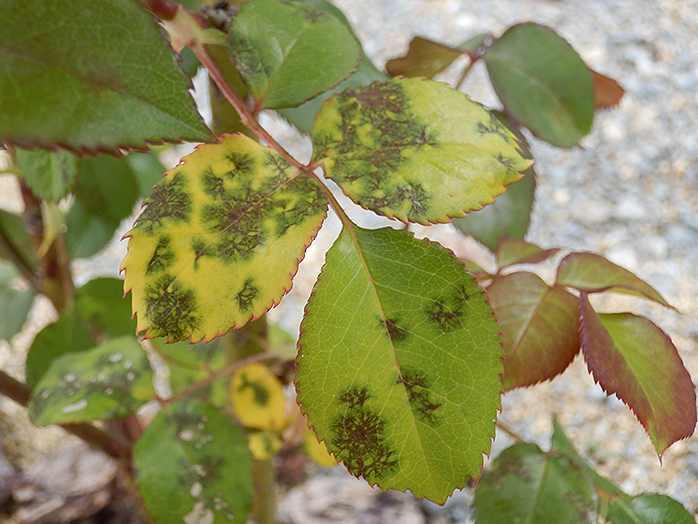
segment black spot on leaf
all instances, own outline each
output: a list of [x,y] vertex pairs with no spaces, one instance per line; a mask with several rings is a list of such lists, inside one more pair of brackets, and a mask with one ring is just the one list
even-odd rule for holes
[[260,290],[254,285],[254,281],[252,278],[248,278],[244,283],[243,287],[239,293],[238,291],[237,298],[238,306],[241,312],[245,313],[252,309],[254,304],[254,300],[259,296]]
[[262,66],[257,56],[257,49],[247,39],[232,32],[228,38],[230,52],[237,69],[243,77],[249,78],[264,73]]
[[203,173],[202,178],[203,189],[206,194],[216,199],[224,199],[226,196],[226,191],[223,179],[213,174],[213,172],[209,169]]
[[427,320],[438,325],[439,329],[443,332],[453,331],[452,330],[461,326],[461,317],[464,315],[460,308],[450,306],[441,300],[436,300],[427,308],[426,312]]
[[512,173],[513,173],[517,172],[514,166],[514,160],[510,158],[504,158],[500,153],[496,158],[497,162],[501,164],[505,168],[507,172]]
[[194,290],[185,288],[170,275],[163,275],[154,284],[147,287],[145,291],[145,300],[146,306],[145,317],[150,320],[152,334],[158,336],[169,335],[170,339],[181,340],[190,336],[193,330],[201,324],[201,320],[198,314],[198,307]]
[[428,201],[432,196],[424,190],[420,182],[412,182],[401,186],[398,186],[396,190],[396,196],[401,201],[405,200],[409,202],[410,208],[408,215],[411,218],[423,217],[428,210]]
[[392,342],[398,342],[403,340],[406,338],[407,334],[406,330],[402,327],[397,324],[397,319],[391,319],[389,318],[380,320],[381,325],[385,329],[386,333]]
[[240,152],[232,152],[225,155],[225,157],[229,162],[231,171],[227,175],[233,177],[239,175],[244,175],[253,173],[256,167],[254,158],[251,154]]
[[157,184],[150,195],[144,202],[147,206],[137,220],[137,226],[141,227],[151,233],[155,228],[162,226],[164,221],[181,222],[189,222],[192,206],[192,201],[187,192],[185,177],[179,172],[164,179]]
[[248,388],[252,390],[255,403],[260,406],[266,406],[269,401],[269,394],[268,390],[263,387],[260,383],[248,380],[247,376],[243,373],[241,376],[241,385],[237,388],[238,392],[243,392]]
[[171,247],[171,237],[164,235],[159,238],[158,243],[151,258],[146,267],[145,273],[148,274],[164,271],[170,267],[174,262],[176,257],[174,252]]
[[360,387],[353,387],[338,396],[339,401],[346,404],[351,408],[363,407],[364,403],[371,397],[366,386]]
[[408,401],[413,412],[418,419],[433,426],[437,422],[438,418],[435,412],[441,405],[431,401],[429,394],[431,382],[425,373],[418,371],[403,370],[401,374],[396,380],[396,384],[400,384],[404,386],[408,397]]

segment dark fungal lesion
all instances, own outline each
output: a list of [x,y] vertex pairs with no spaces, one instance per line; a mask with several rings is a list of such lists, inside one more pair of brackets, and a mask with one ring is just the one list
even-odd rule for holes
[[175,260],[176,256],[172,248],[172,243],[171,239],[168,235],[164,235],[159,238],[152,256],[147,265],[145,271],[145,275],[164,271],[171,267]]
[[423,371],[409,370],[401,370],[401,374],[397,378],[395,383],[404,386],[409,404],[412,411],[416,418],[421,421],[433,426],[439,421],[436,412],[442,405],[432,401],[430,397],[430,392],[432,385],[432,380]]
[[250,277],[251,278],[246,279],[241,290],[237,293],[236,297],[239,309],[243,313],[247,313],[253,308],[255,299],[260,295],[260,289],[255,284],[254,279]]
[[166,274],[158,278],[155,283],[147,287],[145,291],[145,316],[150,322],[151,326],[149,331],[152,335],[159,336],[167,335],[170,340],[182,340],[190,336],[201,324],[201,319],[198,315],[198,306],[194,290],[185,287],[170,275]]
[[217,200],[222,200],[228,197],[224,179],[215,175],[211,169],[207,169],[201,176],[204,193]]
[[437,325],[440,331],[447,332],[463,327],[462,322],[465,318],[467,301],[468,302],[470,298],[465,282],[456,285],[453,291],[450,295],[442,296],[435,300],[431,301],[425,310],[425,316],[430,323]]
[[393,342],[398,342],[403,341],[407,337],[407,333],[406,329],[399,325],[399,320],[395,318],[386,318],[379,321],[381,325],[384,329],[389,339]]
[[146,207],[136,221],[136,226],[152,233],[157,228],[162,226],[164,221],[179,222],[188,222],[190,219],[193,203],[187,192],[187,185],[185,177],[180,171],[170,176],[166,177],[156,185],[151,194],[144,202]]
[[344,412],[334,417],[330,425],[331,436],[328,440],[330,449],[338,459],[344,463],[350,472],[358,476],[363,476],[368,482],[377,482],[384,478],[398,466],[398,455],[389,445],[385,434],[386,420],[366,404],[370,396],[367,386],[353,386],[338,396],[340,403],[345,405]]

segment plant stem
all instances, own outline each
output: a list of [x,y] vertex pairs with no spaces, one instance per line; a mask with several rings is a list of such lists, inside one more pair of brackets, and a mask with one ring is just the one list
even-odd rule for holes
[[500,421],[496,421],[496,426],[512,438],[519,443],[525,443],[526,441],[514,431],[511,427],[506,424]]
[[[132,448],[130,443],[113,435],[103,431],[90,424],[82,423],[66,423],[57,425],[70,433],[77,436],[89,444],[116,459],[123,459],[130,460],[132,453]],[[21,405],[27,407],[32,391],[27,385],[13,378],[0,370],[0,393]]]

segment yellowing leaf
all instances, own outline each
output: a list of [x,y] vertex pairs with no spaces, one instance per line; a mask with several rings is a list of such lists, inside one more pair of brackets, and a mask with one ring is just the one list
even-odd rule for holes
[[134,312],[138,315],[137,329],[147,337],[166,336],[170,342],[189,338],[193,341],[207,340],[260,316],[278,302],[290,287],[299,262],[323,221],[326,211],[326,200],[319,184],[297,170],[273,150],[242,135],[224,135],[218,143],[201,146],[178,166],[167,172],[145,201],[146,207],[129,233],[129,249],[121,267],[125,270],[125,289],[131,291]]
[[285,400],[283,386],[276,376],[264,364],[253,363],[239,369],[233,376],[231,396],[234,410],[239,421],[247,427],[261,429],[281,429],[286,425]]
[[319,441],[312,430],[306,428],[303,435],[305,450],[308,456],[318,465],[322,467],[331,467],[337,465],[337,461],[331,453],[327,449],[324,443]]
[[262,461],[271,459],[281,448],[282,442],[278,435],[276,433],[268,431],[256,431],[248,434],[248,446],[254,460]]

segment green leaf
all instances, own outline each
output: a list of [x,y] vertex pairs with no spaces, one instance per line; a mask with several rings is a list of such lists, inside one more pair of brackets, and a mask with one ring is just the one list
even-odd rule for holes
[[90,257],[105,247],[113,237],[122,220],[128,217],[132,212],[138,197],[138,189],[134,173],[124,159],[103,155],[96,157],[87,158],[82,161],[79,180],[75,190],[75,200],[71,209],[66,218],[66,241],[69,253],[74,258]]
[[354,226],[351,230],[345,229],[327,254],[327,260],[307,306],[301,329],[297,367],[298,399],[318,437],[351,472],[384,489],[410,490],[416,495],[442,504],[454,489],[463,487],[469,478],[479,476],[484,453],[489,451],[494,429],[493,425],[500,402],[501,349],[497,326],[482,289],[451,252],[433,242],[415,240],[410,233],[390,229],[366,230]]
[[433,79],[438,74],[448,68],[457,58],[463,54],[461,50],[418,36],[410,41],[406,56],[390,60],[386,64],[386,71],[392,76],[401,76]]
[[415,79],[394,79],[344,91],[326,102],[317,117],[312,133],[314,162],[322,163],[327,176],[339,184],[348,196],[363,207],[392,218],[421,223],[450,222],[450,217],[464,216],[465,212],[493,203],[494,197],[504,192],[504,186],[521,178],[520,172],[528,168],[532,163],[522,157],[513,136],[495,117],[465,95],[437,82]]
[[586,363],[594,378],[608,395],[614,394],[628,405],[648,433],[657,452],[661,456],[670,445],[693,434],[696,424],[696,398],[695,387],[679,356],[675,347],[667,335],[648,319],[630,313],[596,314],[585,294],[580,295],[580,332],[582,349]]
[[651,286],[631,272],[611,262],[602,256],[591,253],[571,253],[562,260],[558,268],[557,279],[557,284],[574,288],[589,293],[595,293],[609,291],[644,297],[656,302],[668,308],[675,309]]
[[229,418],[211,406],[193,400],[186,403],[163,408],[146,430],[134,448],[134,463],[139,491],[150,516],[157,522],[211,523],[226,522],[233,524],[245,524],[251,502],[253,490],[252,475],[252,462],[245,438],[240,428]]
[[558,147],[570,147],[578,144],[579,140],[590,131],[594,109],[593,101],[594,95],[590,73],[582,60],[570,45],[550,28],[533,23],[523,23],[511,27],[488,47],[483,57],[494,88],[508,113],[528,128],[537,136]]
[[607,494],[615,496],[625,496],[624,492],[609,480],[597,473],[578,453],[571,442],[565,434],[562,427],[558,422],[557,417],[553,417],[553,434],[551,438],[551,451],[561,452],[574,461],[579,466],[583,469],[597,489],[603,490]]
[[352,33],[341,21],[327,13],[299,2],[276,0],[256,0],[244,4],[234,19],[230,31],[229,48],[235,62],[258,106],[269,108],[293,107],[333,87],[357,69],[361,57],[359,48]]
[[611,524],[662,524],[666,523],[677,524],[696,524],[695,519],[685,508],[681,503],[667,496],[658,494],[643,494],[635,497],[619,497],[612,500],[609,507],[608,520]]
[[62,150],[55,152],[39,150],[31,152],[17,147],[16,152],[17,161],[20,167],[22,176],[37,197],[48,201],[57,202],[66,196],[70,191],[75,181],[78,171],[78,158],[69,152]]
[[154,185],[159,182],[166,170],[164,166],[153,152],[147,153],[134,152],[125,157],[126,162],[134,174],[138,187],[138,194],[139,198],[145,198],[149,196]]
[[26,320],[29,312],[32,306],[35,294],[33,290],[21,290],[13,288],[13,283],[20,275],[12,264],[4,261],[0,261],[0,310],[2,313],[0,316],[0,340],[10,340],[16,333],[20,331]]
[[290,287],[299,263],[325,217],[327,203],[320,184],[301,173],[274,151],[242,135],[224,135],[219,143],[202,146],[186,157],[157,184],[135,226],[129,233],[129,251],[122,264],[126,272],[125,289],[132,291],[133,309],[138,316],[138,332],[145,331],[145,337],[167,336],[169,341],[211,339],[260,316],[278,302]]
[[496,278],[488,288],[488,296],[497,318],[502,333],[505,357],[502,385],[505,390],[532,385],[553,378],[564,371],[574,359],[580,348],[578,332],[578,307],[576,298],[563,288],[558,286],[550,287],[534,273],[518,272]]
[[34,389],[53,361],[59,357],[69,353],[77,353],[93,348],[95,344],[94,339],[83,323],[81,319],[71,313],[66,313],[55,322],[46,326],[37,334],[32,343],[26,358],[26,384]]
[[506,449],[494,460],[492,469],[484,474],[478,483],[474,500],[475,524],[497,524],[515,522],[569,524],[596,524],[597,495],[582,469],[565,455],[543,452],[533,443],[521,443]]
[[[38,263],[32,241],[27,230],[27,226],[24,220],[21,216],[0,209],[0,234],[9,245],[14,252],[18,255],[22,263],[33,271],[37,269]],[[0,258],[7,259],[3,249],[0,249]]]
[[138,3],[128,0],[55,0],[47,3],[42,0],[11,0],[0,3],[0,70],[0,140],[8,140],[24,147],[35,145],[50,148],[60,145],[75,151],[109,151],[117,154],[119,148],[143,148],[146,142],[179,141],[183,140],[204,141],[210,139],[210,134],[198,115],[188,91],[189,83],[176,62],[174,54],[151,17]]
[[54,360],[33,391],[29,405],[29,414],[35,424],[40,425],[118,418],[135,413],[138,408],[153,398],[152,374],[146,353],[134,337],[123,337],[106,341],[90,350],[62,356]]
[[537,264],[547,260],[559,252],[559,248],[543,249],[536,245],[525,241],[521,239],[511,238],[502,238],[498,244],[495,254],[497,264],[500,269],[520,264]]
[[90,326],[102,335],[113,337],[128,335],[134,335],[136,331],[136,321],[132,317],[130,303],[123,295],[123,280],[116,278],[97,278],[88,282],[76,290],[75,297],[75,311],[78,316],[88,322]]
[[[463,233],[470,234],[478,241],[494,252],[500,240],[506,237],[523,239],[529,227],[531,212],[533,207],[536,184],[536,174],[532,166],[522,173],[523,178],[509,185],[504,193],[497,197],[494,203],[486,206],[481,210],[472,212],[466,217],[453,219],[454,225]],[[498,111],[491,112],[512,132],[518,141],[524,158],[533,159],[527,140],[507,115]]]

